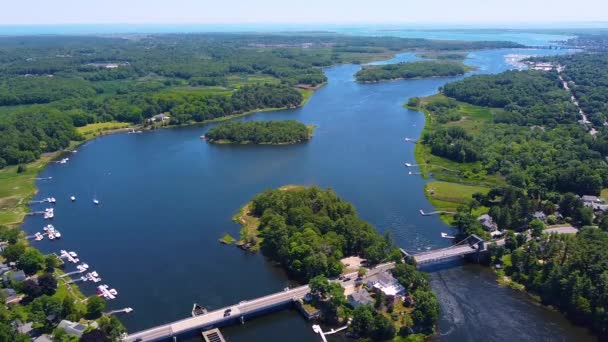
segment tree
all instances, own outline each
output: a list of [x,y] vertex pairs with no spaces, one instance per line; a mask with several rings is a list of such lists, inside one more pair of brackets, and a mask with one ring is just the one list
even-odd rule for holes
[[80,342],[111,342],[111,341],[103,330],[96,329],[94,330],[93,330],[83,334],[80,339]]
[[38,284],[42,293],[43,294],[48,295],[52,295],[56,292],[57,288],[57,281],[52,274],[48,273],[46,273],[38,277]]
[[330,285],[329,281],[326,277],[322,275],[319,275],[310,279],[309,285],[311,292],[312,293],[320,297],[324,296],[328,291],[330,287]]
[[44,257],[37,249],[33,248],[28,248],[19,258],[17,263],[19,268],[20,268],[27,274],[33,274],[42,269],[42,266],[44,262]]
[[43,293],[41,288],[36,281],[29,279],[25,281],[24,281],[21,286],[21,290],[28,298],[29,299],[33,299],[38,297],[42,295]]
[[364,277],[367,272],[367,269],[363,267],[359,267],[358,271],[357,275],[358,273],[358,278],[360,278]]
[[105,300],[99,296],[93,295],[94,296],[90,296],[87,300],[87,316],[90,319],[96,318],[100,317],[102,313],[105,308],[106,304]]
[[52,341],[55,342],[78,342],[79,340],[78,336],[69,335],[65,330],[60,328],[57,328],[53,330],[52,337]]
[[113,341],[118,341],[121,335],[126,332],[126,330],[122,323],[113,315],[103,316],[98,320],[100,330],[103,331],[108,338]]
[[51,254],[45,257],[45,271],[48,273],[53,273],[55,268],[59,265],[59,261],[55,255]]
[[374,324],[373,309],[366,305],[361,305],[355,309],[350,327],[351,331],[355,334],[362,337],[369,336],[373,330]]
[[25,251],[25,249],[26,249],[24,245],[20,243],[16,243],[16,244],[9,245],[9,246],[5,248],[2,254],[6,259],[7,261],[12,262],[16,262],[19,258]]
[[533,238],[537,238],[541,236],[543,231],[545,227],[544,223],[540,220],[536,218],[529,223],[528,227],[531,231],[531,235]]
[[430,291],[416,290],[413,295],[415,303],[415,307],[412,316],[415,326],[418,330],[428,334],[432,332],[435,323],[438,318],[439,312],[439,306],[435,295]]
[[391,321],[385,316],[377,313],[374,319],[372,337],[377,341],[391,340],[395,335],[396,331],[395,327]]
[[607,232],[608,232],[608,215],[604,215],[601,220],[599,224],[599,228],[604,231]]

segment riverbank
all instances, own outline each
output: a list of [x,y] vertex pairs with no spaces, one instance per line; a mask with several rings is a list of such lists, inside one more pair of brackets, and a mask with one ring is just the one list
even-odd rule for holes
[[[429,134],[442,127],[462,127],[469,133],[474,134],[479,131],[492,120],[493,109],[481,107],[455,101],[455,106],[450,109],[459,119],[458,120],[441,123],[439,117],[432,111],[426,108],[430,105],[446,102],[448,98],[441,94],[418,99],[417,105],[405,104],[406,108],[422,112],[425,117],[424,127],[414,149],[415,165],[423,178],[433,177],[434,181],[425,183],[425,196],[437,211],[455,212],[457,208],[471,200],[473,194],[477,192],[485,194],[494,186],[504,184],[504,180],[500,177],[495,175],[489,175],[481,171],[481,163],[459,163],[431,154],[431,148],[423,144],[422,140],[425,134]],[[441,214],[440,218],[448,225],[453,225],[453,218],[451,214]],[[482,206],[475,209],[473,213],[481,215],[489,209]]]

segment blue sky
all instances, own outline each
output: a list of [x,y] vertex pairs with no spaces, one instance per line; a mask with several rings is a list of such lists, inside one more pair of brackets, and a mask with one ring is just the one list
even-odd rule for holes
[[0,13],[0,25],[27,24],[137,23],[186,23],[209,24],[225,23],[304,24],[367,24],[373,23],[398,24],[416,23],[481,24],[493,25],[506,23],[525,24],[600,21],[608,21],[608,0],[419,0],[231,0],[4,0]]

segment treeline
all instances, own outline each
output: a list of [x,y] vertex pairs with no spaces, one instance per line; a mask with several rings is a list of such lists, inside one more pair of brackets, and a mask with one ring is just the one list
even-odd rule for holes
[[261,249],[264,254],[284,267],[290,275],[298,279],[307,280],[318,275],[330,277],[338,276],[342,271],[344,266],[340,261],[343,257],[357,255],[367,259],[370,264],[375,264],[388,259],[400,259],[401,255],[389,236],[380,236],[371,225],[359,218],[352,204],[342,200],[331,190],[323,190],[314,186],[309,188],[290,190],[268,190],[255,196],[251,204],[252,215],[260,218],[259,233],[262,238]]
[[563,73],[565,80],[569,82],[570,86],[582,109],[588,115],[588,119],[596,126],[601,127],[608,119],[608,56],[604,54],[572,54],[574,55],[560,56],[553,59],[566,67]]
[[78,101],[80,109],[66,109],[72,106],[62,102],[53,106],[36,106],[18,109],[0,120],[0,168],[8,165],[26,163],[37,159],[41,153],[57,151],[68,147],[71,140],[81,139],[74,128],[94,122],[100,117],[103,121],[115,120],[124,122],[141,123],[159,113],[170,113],[172,124],[205,121],[256,109],[269,108],[294,107],[299,106],[302,101],[302,94],[290,86],[279,84],[256,84],[242,87],[230,95],[219,94],[215,95],[199,92],[177,91],[163,92],[147,95],[121,96],[90,101]]
[[70,141],[79,139],[80,138],[74,128],[72,121],[69,116],[56,110],[51,110],[40,108],[34,108],[30,111],[13,116],[0,121],[0,169],[5,166],[30,162],[39,158],[42,153],[60,150],[69,146]]
[[547,125],[552,127],[562,123],[572,123],[577,121],[579,115],[577,108],[569,101],[570,95],[563,88],[556,72],[530,71],[508,71],[495,75],[475,75],[458,82],[446,84],[442,90],[445,95],[470,104],[504,109],[505,113],[499,117],[494,118],[496,122],[507,123],[512,123],[520,125]]
[[527,243],[515,243],[505,247],[494,247],[492,251],[493,258],[495,263],[501,263],[503,255],[510,254],[510,262],[506,263],[504,272],[515,281],[524,285],[527,290],[539,296],[544,304],[555,306],[562,311],[574,322],[588,326],[597,334],[600,341],[608,339],[608,234],[596,228],[583,228],[577,235],[559,234],[544,235]]
[[468,71],[472,70],[473,68],[458,62],[436,61],[419,61],[417,62],[412,62],[381,65],[375,65],[365,66],[355,74],[356,80],[360,82],[376,82],[384,80],[420,78],[463,75]]
[[[301,103],[302,95],[291,87],[298,84],[315,86],[327,81],[321,67],[340,63],[366,61],[378,55],[415,48],[467,50],[471,49],[518,46],[512,43],[498,42],[442,42],[420,39],[339,36],[331,34],[300,35],[244,34],[167,34],[128,39],[112,37],[76,37],[62,36],[0,37],[0,128],[2,132],[0,150],[0,166],[34,161],[42,152],[50,152],[67,147],[66,137],[78,140],[73,128],[64,124],[70,121],[77,127],[96,122],[120,121],[140,124],[158,113],[170,113],[172,124],[200,122],[255,109],[293,107]],[[49,116],[58,123],[49,123]]]
[[244,144],[242,143],[261,144],[284,144],[301,142],[309,139],[310,135],[307,126],[299,122],[292,120],[284,121],[265,121],[243,122],[231,122],[221,124],[210,129],[205,136],[209,142],[229,143]]

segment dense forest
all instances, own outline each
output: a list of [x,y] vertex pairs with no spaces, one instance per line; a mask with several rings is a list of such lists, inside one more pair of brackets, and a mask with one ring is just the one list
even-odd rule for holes
[[258,144],[285,144],[296,143],[308,140],[311,136],[310,132],[307,126],[299,122],[292,120],[284,121],[266,121],[244,122],[230,122],[218,125],[212,128],[206,133],[205,137],[208,141],[213,143]]
[[443,94],[461,101],[481,106],[504,108],[505,112],[500,118],[496,118],[496,122],[513,123],[521,125],[545,125],[553,127],[559,123],[574,123],[578,118],[578,110],[569,100],[570,96],[568,92],[563,89],[556,72],[528,71],[509,71],[496,75],[476,75],[457,82],[446,84],[443,88]]
[[608,55],[602,54],[574,54],[572,55],[561,56],[550,58],[542,58],[542,60],[547,60],[559,63],[565,67],[563,73],[564,79],[568,82],[582,109],[588,116],[589,120],[596,126],[601,127],[608,119]]
[[528,291],[538,295],[543,303],[557,307],[576,323],[587,325],[595,332],[602,341],[608,338],[608,234],[596,228],[584,228],[575,236],[563,234],[545,234],[534,240],[524,243],[520,241],[515,241],[503,247],[494,247],[492,251],[493,262],[500,264],[504,263],[506,267],[504,273],[515,281],[525,286]]
[[320,33],[287,35],[279,34],[176,34],[115,37],[53,36],[17,37],[0,37],[0,162],[0,166],[30,162],[43,153],[65,148],[70,141],[79,139],[73,128],[92,123],[114,121],[144,124],[155,115],[166,112],[171,118],[170,124],[200,122],[256,109],[300,106],[302,96],[292,86],[317,86],[327,81],[321,68],[338,63],[368,61],[379,56],[388,57],[396,52],[411,49],[427,49],[435,51],[465,50],[500,47],[517,47],[521,45],[507,42],[444,42],[421,39],[354,37]]
[[435,61],[418,61],[416,62],[410,62],[393,64],[379,65],[371,65],[365,66],[355,74],[356,80],[360,82],[376,82],[384,80],[405,79],[421,78],[462,75],[474,68],[459,62]]
[[319,274],[331,277],[338,276],[342,271],[343,266],[340,259],[347,256],[358,255],[366,259],[373,265],[390,258],[399,260],[402,256],[388,235],[382,236],[368,223],[359,218],[353,205],[341,199],[331,190],[323,190],[316,187],[294,190],[269,190],[255,196],[251,205],[252,215],[260,218],[259,234],[262,238],[261,250],[268,257],[284,266],[290,275],[305,281]]

